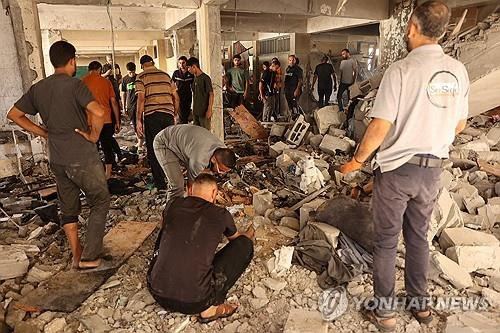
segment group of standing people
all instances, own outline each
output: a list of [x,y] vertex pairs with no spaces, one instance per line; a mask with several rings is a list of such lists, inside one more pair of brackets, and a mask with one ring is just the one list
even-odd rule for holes
[[[262,70],[259,82],[259,99],[263,104],[263,110],[262,121],[267,122],[278,119],[278,116],[288,120],[296,118],[300,113],[299,99],[303,92],[304,74],[302,69],[299,65],[299,58],[293,54],[288,57],[288,65],[283,72],[279,58],[273,58],[271,62],[264,61],[262,65]],[[338,91],[337,88],[337,76],[333,66],[329,61],[329,57],[325,55],[315,69],[312,84],[312,89],[314,92],[316,81],[318,84],[318,106],[321,107],[328,105],[333,91],[337,91],[337,99],[340,111],[344,111],[343,97],[347,91],[347,98],[350,99],[349,88],[355,82],[358,71],[356,60],[352,58],[348,49],[343,49],[341,53],[342,59],[340,66],[340,74],[338,80]],[[280,102],[283,93],[288,107],[282,115]],[[237,63],[239,67],[239,61],[235,63],[235,68]],[[230,72],[234,71],[233,67]]]

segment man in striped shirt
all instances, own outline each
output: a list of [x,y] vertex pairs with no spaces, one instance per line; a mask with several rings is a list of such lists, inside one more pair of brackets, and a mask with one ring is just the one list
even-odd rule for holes
[[174,117],[179,111],[180,100],[175,85],[168,74],[156,68],[153,60],[148,54],[141,57],[140,62],[143,72],[137,75],[136,80],[137,110],[137,130],[139,134],[145,137],[148,160],[151,168],[155,187],[160,190],[166,189],[165,176],[163,171],[155,155],[153,147],[153,142],[156,135],[161,131],[167,127],[174,124]]

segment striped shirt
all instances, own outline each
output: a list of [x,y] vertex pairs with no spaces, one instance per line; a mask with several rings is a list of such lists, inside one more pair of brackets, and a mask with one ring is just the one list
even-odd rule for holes
[[144,115],[148,115],[157,112],[162,112],[170,114],[174,117],[175,111],[172,94],[177,90],[169,75],[153,66],[144,69],[144,71],[137,75],[135,83],[136,87],[136,94],[141,92],[145,94],[144,111]]

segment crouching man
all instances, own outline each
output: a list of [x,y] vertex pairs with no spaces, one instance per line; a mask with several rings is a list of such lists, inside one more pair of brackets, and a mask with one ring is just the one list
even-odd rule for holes
[[[216,180],[211,174],[203,173],[195,178],[186,198],[178,197],[168,202],[163,214],[163,226],[157,241],[147,277],[148,287],[155,300],[166,309],[187,314],[199,314],[199,322],[206,323],[232,315],[237,309],[236,305],[224,302],[229,290],[243,273],[253,257],[253,227],[244,233],[238,232],[231,215],[227,210],[214,204],[217,194]],[[230,242],[216,253],[216,249],[223,234]]]

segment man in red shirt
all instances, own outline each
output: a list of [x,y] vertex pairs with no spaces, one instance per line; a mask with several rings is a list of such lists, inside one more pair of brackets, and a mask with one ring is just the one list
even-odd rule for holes
[[85,84],[91,92],[97,102],[105,109],[104,124],[99,138],[99,142],[105,157],[105,172],[107,180],[111,177],[112,165],[114,158],[112,144],[113,134],[120,132],[120,122],[117,122],[113,125],[112,111],[116,120],[119,119],[119,108],[113,87],[110,81],[100,75],[102,66],[98,61],[92,61],[88,66],[89,73],[82,79]]

